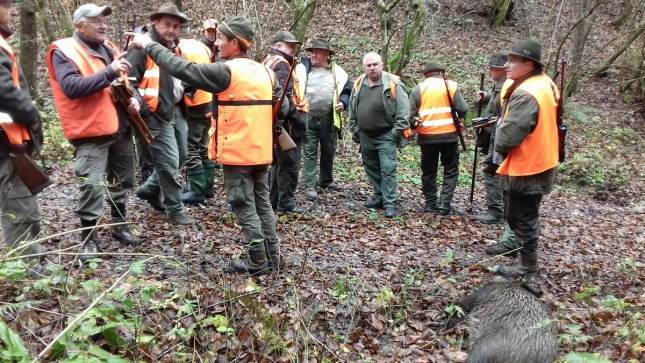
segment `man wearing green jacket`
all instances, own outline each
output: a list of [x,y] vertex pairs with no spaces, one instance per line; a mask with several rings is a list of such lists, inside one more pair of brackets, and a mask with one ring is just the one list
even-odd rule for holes
[[[213,119],[216,126],[209,149],[209,157],[222,163],[227,200],[244,232],[245,250],[240,259],[235,259],[231,265],[235,271],[259,274],[280,266],[279,243],[276,233],[276,221],[269,199],[269,165],[272,159],[272,106],[282,97],[282,89],[273,71],[253,60],[248,54],[254,34],[250,21],[238,15],[219,24],[216,43],[225,62],[199,64],[176,57],[166,47],[141,36],[136,37],[132,43],[135,48],[141,48],[162,69],[196,88],[213,93]],[[284,118],[289,111],[289,99],[285,98],[278,113],[278,118]]]
[[363,62],[366,73],[359,78],[350,96],[349,123],[351,132],[359,137],[364,169],[373,185],[374,199],[365,203],[366,208],[385,208],[385,218],[392,218],[396,215],[395,208],[398,195],[396,175],[397,163],[397,143],[405,130],[409,128],[409,103],[406,92],[399,80],[395,76],[382,72],[383,64],[380,56],[375,53],[367,53],[364,57]]
[[[132,66],[128,73],[132,86],[139,89],[144,101],[140,113],[155,139],[149,146],[152,156],[154,170],[145,183],[135,192],[138,197],[149,202],[152,207],[160,211],[165,211],[168,219],[181,225],[190,225],[196,222],[186,214],[181,198],[183,188],[178,179],[180,170],[187,157],[187,137],[188,129],[185,117],[182,113],[184,86],[180,80],[174,78],[164,69],[159,69],[157,64],[149,60],[145,52],[135,50],[130,47],[126,59]],[[129,33],[162,44],[165,49],[172,50],[172,56],[178,58],[177,37],[181,23],[187,22],[187,16],[171,4],[164,4],[159,11],[150,15],[153,25],[146,35]],[[160,200],[159,194],[163,194],[163,204]]]

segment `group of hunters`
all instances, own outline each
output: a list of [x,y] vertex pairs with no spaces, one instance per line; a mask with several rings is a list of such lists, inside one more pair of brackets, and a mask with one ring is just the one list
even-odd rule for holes
[[[378,53],[366,53],[363,59],[364,73],[354,80],[330,58],[334,53],[328,40],[315,39],[300,62],[294,58],[300,42],[288,30],[275,33],[272,48],[262,64],[248,55],[255,35],[249,19],[237,16],[218,23],[214,18],[204,21],[204,38],[196,41],[191,34],[187,16],[170,3],[149,16],[152,23],[146,34],[130,33],[129,47],[123,52],[106,38],[111,7],[86,4],[74,11],[74,36],[51,43],[47,57],[49,79],[64,135],[76,147],[74,171],[79,183],[77,215],[83,228],[81,260],[91,259],[98,249],[96,227],[106,200],[111,209],[111,237],[134,247],[142,242],[127,221],[126,195],[134,188],[137,153],[151,165],[150,173],[134,194],[180,226],[196,223],[186,212],[185,204],[199,204],[212,197],[215,169],[222,168],[227,201],[244,233],[245,252],[231,263],[235,271],[257,274],[280,265],[280,245],[276,232],[275,211],[302,213],[306,210],[295,202],[301,163],[303,168],[305,199],[316,200],[320,191],[340,189],[332,174],[342,113],[347,110],[353,140],[359,143],[364,168],[373,186],[373,200],[365,202],[365,208],[384,209],[385,217],[395,217],[397,201],[397,148],[405,145],[412,131],[416,131],[421,152],[422,188],[426,212],[449,215],[459,172],[458,137],[461,126],[453,116],[464,117],[469,108],[455,81],[444,79],[445,68],[439,62],[429,61],[422,71],[424,79],[408,95],[398,77],[383,71],[383,63]],[[488,104],[485,114],[498,119],[483,134],[489,145],[485,162],[498,170],[485,174],[487,214],[475,218],[481,223],[507,223],[502,242],[486,249],[488,255],[520,254],[512,266],[501,266],[497,272],[509,278],[536,275],[539,232],[539,209],[543,195],[552,191],[558,159],[556,111],[559,92],[545,72],[539,42],[523,38],[508,51],[493,54],[487,66],[495,84],[491,92],[478,92],[477,99]],[[5,140],[0,146],[0,212],[5,245],[12,248],[39,235],[41,218],[37,199],[14,171],[10,156],[16,145],[27,145],[27,154],[39,150],[43,140],[41,115],[31,100],[28,87],[7,40],[17,13],[12,0],[0,0],[0,136]],[[294,143],[286,151],[275,141],[276,119]],[[133,120],[140,115],[153,138],[146,141],[135,129]],[[115,81],[128,88],[125,101],[114,94]],[[440,193],[436,182],[439,160],[443,166],[443,180]],[[179,175],[185,166],[187,186],[180,184]],[[38,254],[39,246],[35,244],[22,254]]]

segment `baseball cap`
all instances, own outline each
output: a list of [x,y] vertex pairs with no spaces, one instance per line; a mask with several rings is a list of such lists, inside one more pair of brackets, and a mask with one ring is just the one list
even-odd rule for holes
[[100,15],[104,15],[106,16],[112,14],[112,10],[109,6],[104,6],[100,7],[94,4],[84,4],[77,9],[74,13],[73,18],[73,24],[77,24],[80,19],[84,17],[96,17]]
[[203,24],[203,26],[205,30],[210,29],[217,29],[218,25],[218,23],[216,19],[210,18],[206,20],[205,20]]

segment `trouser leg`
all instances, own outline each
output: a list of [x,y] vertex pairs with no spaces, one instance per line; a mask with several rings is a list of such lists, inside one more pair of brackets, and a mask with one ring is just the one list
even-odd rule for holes
[[364,169],[369,179],[373,186],[373,192],[375,199],[383,201],[382,179],[381,168],[381,164],[379,156],[379,151],[374,143],[374,139],[361,133],[360,136],[361,153]]
[[311,115],[307,115],[307,121],[308,127],[303,149],[303,172],[305,188],[315,188],[316,184],[316,174],[318,166],[318,146],[320,138],[321,123],[320,118]]
[[523,246],[521,251],[522,255],[537,252],[540,231],[539,220],[539,208],[543,195],[521,195],[509,193],[505,193],[507,209],[506,216],[509,228],[514,232],[518,246]]
[[[39,210],[37,197],[31,193],[14,171],[13,165],[8,158],[0,158],[0,224],[2,228],[3,238],[5,246],[11,248],[15,248],[19,245],[21,241],[31,241],[40,233],[41,225],[41,215]],[[20,255],[27,255],[41,252],[40,244],[35,244],[21,251]]]
[[[254,166],[237,166],[223,165],[224,180],[226,192],[226,200],[230,204],[239,224],[241,225],[244,233],[244,245],[248,247],[249,253],[257,253],[265,251],[264,242],[264,235],[262,232],[262,224],[256,208],[256,202],[254,174]],[[270,203],[268,203],[271,212]]]
[[[82,144],[77,148],[76,157],[74,164],[74,173],[79,182],[79,189],[78,206],[74,213],[82,220],[95,221],[103,214],[103,202],[105,191],[108,187],[109,183],[105,178],[107,169],[110,150],[111,146],[116,142],[116,138],[108,141],[96,142],[87,142]],[[119,196],[120,192],[115,194]]]
[[438,190],[436,181],[437,177],[439,151],[436,144],[425,144],[420,145],[421,153],[422,184],[422,192],[424,196],[426,209],[434,210],[437,205],[437,192]]
[[440,144],[440,157],[444,172],[443,173],[443,180],[442,189],[440,195],[440,202],[449,206],[451,204],[458,181],[459,173],[459,163],[458,146],[457,141],[453,143]]
[[182,188],[178,180],[179,172],[179,153],[175,131],[174,118],[170,123],[160,122],[154,120],[149,122],[148,126],[155,139],[150,146],[153,157],[154,171],[142,188],[149,194],[157,194],[161,192],[167,215],[172,215],[180,213],[184,211],[184,207],[181,199]]

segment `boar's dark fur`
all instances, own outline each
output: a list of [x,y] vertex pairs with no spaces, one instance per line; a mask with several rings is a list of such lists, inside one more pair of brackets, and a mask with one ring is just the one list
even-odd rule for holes
[[540,302],[536,297],[515,282],[492,282],[486,284],[476,291],[460,300],[458,304],[466,314],[465,321],[470,336],[468,356],[464,363],[552,363],[556,360],[558,347],[556,337],[556,328],[550,313]]

